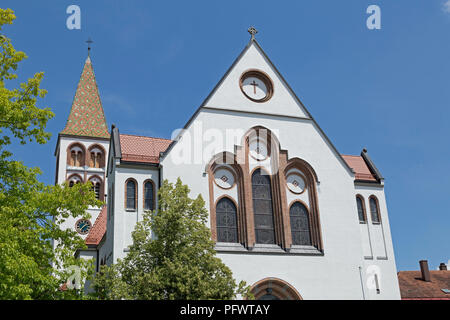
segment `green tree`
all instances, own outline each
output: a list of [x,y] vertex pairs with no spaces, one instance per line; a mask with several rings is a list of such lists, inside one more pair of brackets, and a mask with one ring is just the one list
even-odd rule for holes
[[[2,224],[0,231],[0,299],[34,299],[79,298],[83,295],[81,290],[70,290],[62,291],[58,289],[71,273],[66,267],[73,265],[80,268],[82,277],[87,277],[91,269],[90,262],[80,259],[75,259],[74,252],[85,245],[81,238],[73,230],[60,230],[58,225],[69,217],[88,217],[86,210],[90,205],[95,206],[102,205],[96,198],[89,185],[77,185],[70,189],[67,185],[48,186],[38,181],[39,168],[29,168],[20,161],[15,161],[11,152],[7,149],[13,139],[24,145],[29,142],[46,143],[51,136],[45,129],[47,122],[54,115],[49,108],[40,108],[36,106],[38,98],[43,98],[46,94],[46,90],[40,88],[40,83],[43,78],[43,72],[37,73],[17,88],[9,89],[6,85],[17,78],[18,63],[27,57],[25,53],[15,50],[10,39],[2,33],[4,26],[13,23],[15,16],[13,10],[0,8],[0,220]],[[55,251],[52,246],[52,238],[59,243]]]
[[127,256],[116,265],[109,267],[103,266],[101,273],[97,275],[94,281],[94,286],[97,296],[102,299],[118,299],[122,298],[143,299],[234,299],[238,293],[247,297],[248,288],[243,280],[237,285],[229,268],[217,257],[209,228],[206,225],[208,216],[204,201],[200,195],[195,199],[189,198],[189,188],[178,179],[175,184],[164,182],[158,193],[158,212],[148,212],[143,215],[143,220],[137,223],[132,235],[133,243]]

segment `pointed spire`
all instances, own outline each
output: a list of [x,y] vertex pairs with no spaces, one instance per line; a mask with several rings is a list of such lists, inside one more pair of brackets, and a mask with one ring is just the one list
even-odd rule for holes
[[67,122],[65,128],[61,133],[62,134],[81,136],[85,136],[103,138],[109,138],[109,134],[103,109],[100,98],[92,64],[88,54],[78,85]]

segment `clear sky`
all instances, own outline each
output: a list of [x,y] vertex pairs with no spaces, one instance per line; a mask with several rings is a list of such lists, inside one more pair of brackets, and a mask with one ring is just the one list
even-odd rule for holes
[[[116,123],[121,132],[170,138],[173,129],[181,128],[213,88],[249,40],[248,27],[253,24],[259,31],[257,40],[339,151],[344,154],[359,154],[364,146],[385,178],[385,188],[398,270],[416,270],[420,259],[428,259],[432,269],[450,258],[450,214],[449,210],[450,178],[450,126],[450,5],[445,5],[446,0],[407,0],[237,1],[84,1],[48,0],[34,1],[2,0],[0,6],[12,8],[17,16],[14,26],[4,27],[4,33],[13,39],[15,48],[26,52],[30,57],[19,66],[21,81],[39,71],[46,71],[42,86],[50,92],[38,105],[51,107],[56,115],[48,124],[48,130],[54,135],[47,145],[14,146],[15,155],[29,166],[39,166],[44,171],[41,180],[49,184],[54,183],[56,137],[64,127],[87,53],[87,37],[94,39],[91,56],[108,124]],[[68,30],[66,26],[66,9],[72,3],[81,7],[81,30]],[[381,30],[369,30],[366,26],[366,9],[372,3],[381,7]]]

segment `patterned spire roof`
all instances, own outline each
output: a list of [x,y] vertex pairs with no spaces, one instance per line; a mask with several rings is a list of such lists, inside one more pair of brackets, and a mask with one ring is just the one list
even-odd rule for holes
[[65,128],[60,134],[105,138],[109,138],[109,134],[100,98],[90,57],[88,56],[86,60],[76,92],[68,119]]

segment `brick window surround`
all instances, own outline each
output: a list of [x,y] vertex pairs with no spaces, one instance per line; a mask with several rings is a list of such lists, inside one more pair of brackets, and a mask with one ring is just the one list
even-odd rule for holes
[[235,171],[237,190],[237,206],[238,240],[245,248],[252,249],[256,243],[255,235],[251,173],[249,167],[249,137],[260,134],[264,130],[267,137],[267,148],[275,166],[278,166],[278,170],[273,170],[274,174],[270,174],[275,234],[275,243],[283,249],[288,251],[292,246],[292,238],[290,222],[289,206],[286,193],[286,177],[290,170],[295,169],[299,170],[306,179],[306,187],[309,191],[309,220],[311,243],[317,250],[323,252],[318,203],[317,190],[318,178],[312,166],[301,158],[294,158],[288,159],[288,150],[282,150],[277,138],[267,129],[263,127],[253,127],[244,136],[240,146],[235,146],[235,153],[223,152],[214,156],[205,169],[208,175],[210,206],[210,223],[212,239],[217,242],[216,217],[216,201],[214,201],[214,172],[225,163]]
[[[364,224],[367,223],[367,214],[364,197],[362,195],[358,194],[356,196],[357,205],[358,215],[359,222]],[[361,218],[359,211],[360,210],[358,206],[358,199],[359,199],[361,204],[361,208],[363,216]]]
[[[128,178],[125,182],[124,187],[124,196],[125,194],[124,201],[124,206],[125,210],[130,210],[135,211],[137,210],[138,198],[138,184],[136,180],[132,178]],[[128,182],[134,182],[134,194],[135,192],[134,199],[134,208],[132,208],[127,206],[128,192]]]
[[303,300],[303,299],[299,292],[292,285],[285,281],[278,278],[270,277],[261,280],[257,282],[251,286],[250,291],[254,296],[257,301],[264,296],[269,294],[275,297],[280,300]]
[[[155,210],[156,200],[155,193],[156,195],[155,188],[155,184],[153,180],[149,179],[148,179],[143,182],[143,202],[144,210]],[[147,183],[151,183],[152,187],[152,204],[151,208],[145,208],[146,196],[146,187]]]
[[369,198],[369,206],[371,214],[371,219],[373,224],[381,224],[381,218],[380,211],[379,202],[376,196],[375,195],[371,195]]

